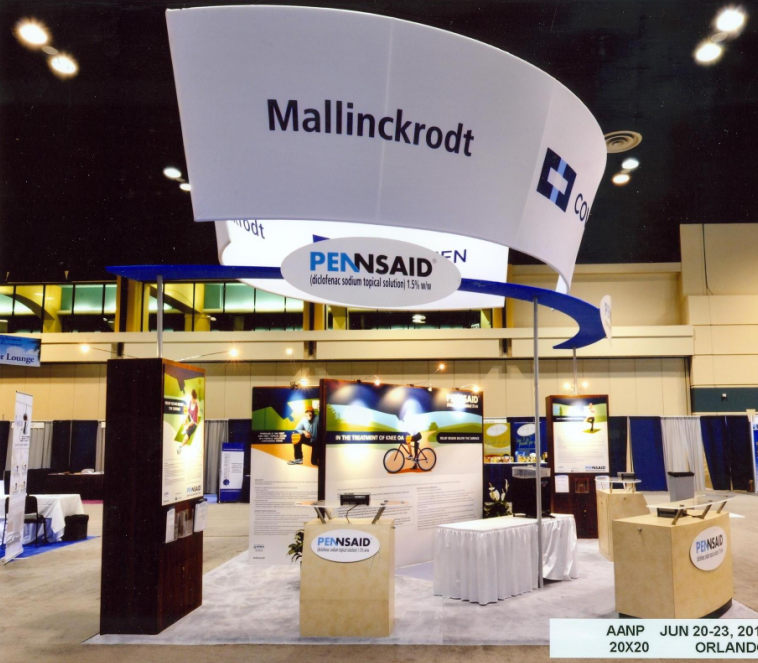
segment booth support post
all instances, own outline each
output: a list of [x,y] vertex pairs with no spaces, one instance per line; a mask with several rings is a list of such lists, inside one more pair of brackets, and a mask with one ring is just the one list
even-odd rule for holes
[[540,413],[539,398],[539,362],[538,339],[538,300],[536,296],[533,300],[533,330],[534,374],[535,429],[536,475],[536,500],[538,556],[537,564],[538,574],[538,588],[543,588],[543,573],[542,569],[543,551],[542,516],[541,463]]
[[574,395],[579,395],[578,386],[578,380],[577,357],[577,350],[575,346],[572,350],[573,356],[573,389]]
[[157,277],[157,346],[158,359],[163,357],[163,307],[164,287],[162,275],[158,274]]

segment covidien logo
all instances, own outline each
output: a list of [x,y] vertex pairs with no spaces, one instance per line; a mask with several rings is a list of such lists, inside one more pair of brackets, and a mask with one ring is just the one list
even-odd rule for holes
[[576,177],[576,172],[557,154],[548,147],[537,187],[537,191],[549,199],[565,212],[568,206],[570,197]]

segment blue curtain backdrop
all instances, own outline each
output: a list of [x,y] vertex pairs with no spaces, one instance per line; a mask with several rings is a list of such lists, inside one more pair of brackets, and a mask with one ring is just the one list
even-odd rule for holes
[[621,472],[625,472],[627,463],[627,417],[616,417],[610,416],[608,422],[610,466],[610,476],[616,477]]
[[662,433],[660,417],[630,417],[631,446],[634,470],[641,483],[637,485],[637,490],[656,491],[666,491],[667,487],[662,440]]
[[751,428],[746,415],[729,416],[716,415],[712,416],[701,416],[701,428],[707,464],[714,490],[749,490],[749,483],[753,478]]
[[730,458],[731,446],[727,441],[726,416],[701,416],[700,421],[705,455],[713,487],[716,490],[731,490]]
[[727,436],[730,448],[730,471],[733,490],[749,490],[749,482],[753,479],[751,439],[752,433],[747,415],[726,416]]
[[73,421],[71,428],[70,455],[69,467],[71,472],[79,472],[83,469],[95,469],[97,438],[97,433],[98,421]]

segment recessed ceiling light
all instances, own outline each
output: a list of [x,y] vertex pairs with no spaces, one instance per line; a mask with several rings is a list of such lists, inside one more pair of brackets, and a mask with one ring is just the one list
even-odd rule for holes
[[182,191],[189,192],[191,191],[191,186],[189,183],[183,182],[185,183],[180,183],[179,187]]
[[739,31],[744,25],[746,18],[745,14],[740,8],[728,7],[723,10],[717,15],[715,23],[717,29],[724,32],[731,33]]
[[640,133],[623,129],[622,131],[616,131],[605,134],[606,148],[608,153],[618,153],[628,151],[634,148],[642,142],[642,137]]
[[696,61],[703,64],[712,64],[718,61],[722,55],[724,50],[721,45],[710,41],[705,41],[696,50],[694,54]]
[[181,178],[182,174],[180,170],[174,167],[166,167],[163,171],[164,176],[170,179],[176,179]]
[[18,39],[25,45],[35,48],[42,46],[48,42],[50,37],[48,32],[42,24],[36,21],[29,19],[23,19],[16,24],[15,33]]
[[629,175],[625,173],[619,173],[613,176],[612,181],[615,185],[620,186],[626,185],[631,179]]
[[622,168],[626,170],[634,170],[640,165],[638,159],[629,157],[622,162]]
[[51,56],[48,60],[48,64],[57,76],[65,78],[75,76],[78,72],[78,64],[71,56],[61,53]]

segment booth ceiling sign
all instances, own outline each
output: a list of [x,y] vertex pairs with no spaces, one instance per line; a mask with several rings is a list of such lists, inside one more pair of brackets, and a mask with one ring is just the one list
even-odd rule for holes
[[[331,236],[319,231],[322,221],[369,225],[369,236],[390,237],[432,247],[401,234],[409,229],[440,233],[449,237],[442,249],[460,250],[456,238],[472,238],[495,247],[512,247],[551,265],[569,286],[577,254],[606,160],[605,140],[598,123],[578,98],[552,77],[506,52],[452,33],[388,17],[337,10],[301,7],[237,6],[168,10],[167,18],[195,221],[262,220],[269,231],[282,222],[308,222],[312,236]],[[240,265],[264,264],[251,257]],[[340,238],[363,234],[342,232]],[[505,261],[495,267],[504,272]],[[294,244],[283,255],[300,247]],[[471,295],[454,293],[464,300]]]
[[312,540],[311,549],[318,556],[329,561],[344,563],[358,562],[371,558],[379,552],[380,546],[380,541],[370,533],[362,531],[344,529],[346,530],[331,530],[317,536]]

